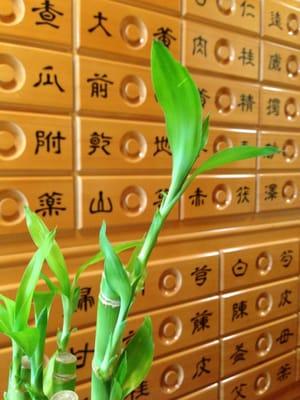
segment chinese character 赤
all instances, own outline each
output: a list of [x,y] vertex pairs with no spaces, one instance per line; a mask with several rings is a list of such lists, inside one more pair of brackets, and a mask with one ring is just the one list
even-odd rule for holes
[[204,265],[200,267],[197,266],[194,270],[194,271],[189,275],[194,276],[195,282],[197,286],[203,286],[203,285],[207,280],[207,273],[213,271],[206,265]]
[[99,149],[103,151],[106,155],[110,155],[111,154],[107,149],[107,148],[111,143],[112,137],[110,136],[106,136],[104,132],[100,132],[102,133],[100,134],[97,132],[93,132],[90,136],[90,141],[89,139],[90,145],[90,151],[87,155],[91,155],[95,153],[97,149]]
[[277,184],[272,183],[268,185],[265,185],[265,196],[264,200],[267,201],[267,200],[271,200],[271,201],[277,198],[278,196],[277,188]]
[[33,83],[33,87],[38,87],[42,84],[44,86],[49,85],[53,85],[55,84],[57,88],[58,88],[60,92],[65,92],[65,91],[58,81],[58,79],[57,74],[54,74],[54,83],[52,79],[52,76],[53,66],[47,66],[43,68],[43,71],[46,71],[45,75],[42,71],[39,75],[39,78],[37,82],[34,85]]
[[124,343],[127,345],[134,336],[135,335],[135,331],[134,330],[130,330],[128,333],[128,335],[123,338],[122,341]]
[[80,290],[80,297],[78,301],[78,307],[76,307],[80,310],[85,310],[83,311],[87,312],[88,308],[92,308],[95,304],[95,302],[94,298],[91,294],[92,287],[81,287]]
[[204,201],[206,197],[207,199],[207,195],[203,193],[203,191],[198,187],[197,187],[194,193],[195,194],[190,195],[189,198],[191,201],[191,205],[198,207],[204,204]]
[[277,380],[282,381],[286,380],[291,374],[292,373],[292,369],[290,364],[288,363],[284,363],[286,364],[281,365],[277,373]]
[[67,138],[62,136],[60,131],[57,132],[56,135],[51,132],[47,133],[44,131],[40,130],[35,132],[36,138],[36,143],[35,154],[39,153],[40,148],[43,148],[49,153],[52,149],[54,154],[61,154],[61,141],[66,139]]
[[154,145],[155,143],[156,148],[153,154],[153,156],[155,156],[159,153],[164,152],[168,154],[169,155],[171,155],[170,147],[169,145],[168,138],[165,136],[160,136],[162,137],[157,136],[156,135]]
[[267,115],[272,115],[279,116],[280,112],[280,99],[278,98],[269,98],[268,100],[267,111]]
[[97,14],[92,17],[94,18],[98,21],[96,25],[88,29],[88,32],[92,33],[93,32],[98,28],[101,28],[104,32],[107,35],[105,36],[111,37],[112,35],[105,27],[103,24],[103,21],[107,21],[109,19],[104,16],[103,16],[102,12],[98,12]]
[[283,267],[288,268],[291,263],[293,260],[293,250],[284,250],[280,256],[280,261]]
[[268,67],[269,70],[280,71],[281,71],[281,55],[278,53],[273,53],[275,54],[271,54],[270,57]]
[[45,0],[42,4],[41,3],[42,7],[33,7],[31,10],[34,12],[39,12],[39,15],[41,19],[41,21],[36,21],[35,24],[38,25],[48,25],[56,29],[59,29],[59,25],[57,25],[53,23],[57,17],[57,16],[61,16],[65,15],[61,12],[56,10],[55,11],[54,4],[51,4],[49,0]]
[[146,397],[150,396],[149,385],[147,381],[142,381],[142,382],[136,389],[131,392],[128,398],[128,400],[135,400],[140,398],[141,397]]
[[192,378],[193,379],[201,377],[203,373],[207,374],[210,374],[211,371],[207,369],[207,365],[211,360],[211,358],[202,357],[199,361],[196,366],[196,370]]
[[247,186],[241,186],[243,187],[239,187],[236,191],[237,197],[237,202],[238,204],[249,203],[249,196],[250,188]]
[[194,317],[189,320],[193,323],[193,329],[192,334],[194,334],[197,332],[203,331],[210,328],[209,321],[209,316],[210,318],[213,314],[207,310],[205,310],[201,313],[197,312]]
[[245,356],[248,352],[248,350],[244,348],[244,344],[242,343],[235,345],[235,349],[234,353],[230,356],[231,361],[232,359],[232,364],[234,365],[238,362],[247,360],[245,358]]
[[207,57],[207,40],[201,36],[200,36],[193,38],[193,50],[192,54],[194,55],[196,54],[200,54],[204,56],[205,57]]
[[107,74],[104,74],[100,76],[100,74],[96,73],[95,73],[93,78],[88,78],[86,82],[91,83],[91,92],[90,96],[100,98],[98,97],[107,98],[108,96],[108,89],[109,85],[113,85],[113,82],[107,79]]
[[247,49],[244,47],[243,46],[240,56],[237,58],[242,61],[242,65],[248,65],[255,66],[254,61],[254,54],[252,49]]
[[278,338],[276,338],[276,342],[280,344],[285,344],[289,341],[289,337],[294,336],[294,335],[290,330],[289,328],[286,328],[282,330]]
[[71,347],[70,352],[77,357],[77,364],[76,368],[79,369],[84,368],[86,364],[88,354],[92,354],[94,353],[94,349],[89,349],[89,345],[88,342],[86,342],[83,349],[75,352],[73,347]]
[[244,316],[248,316],[247,307],[247,301],[242,300],[242,301],[234,303],[233,302],[232,309],[232,321],[243,318]]
[[254,97],[250,94],[246,95],[247,94],[241,94],[240,97],[240,103],[237,104],[238,107],[240,107],[242,112],[253,112],[253,105],[257,103],[254,101]]
[[172,40],[176,40],[176,38],[171,34],[172,30],[173,29],[167,28],[169,27],[165,28],[161,27],[157,29],[157,31],[152,35],[155,37],[159,40],[168,48],[169,48]]
[[112,201],[111,201],[110,197],[107,197],[108,208],[105,208],[105,201],[103,191],[99,191],[98,194],[98,198],[96,207],[94,207],[94,202],[95,204],[96,200],[97,199],[93,198],[90,203],[89,210],[91,214],[100,213],[111,213],[113,209]]
[[207,100],[210,99],[210,95],[209,97],[208,92],[205,88],[200,89],[199,87],[198,90],[200,95],[202,107],[205,108]]
[[39,198],[40,206],[41,208],[35,210],[36,213],[42,213],[42,216],[47,216],[45,215],[51,216],[54,214],[58,216],[60,212],[61,211],[65,211],[67,207],[62,207],[61,204],[61,198],[64,194],[57,192],[52,192],[51,194],[49,193],[45,193],[42,195],[37,198]]
[[159,208],[160,207],[164,197],[166,197],[166,196],[168,192],[168,188],[164,188],[166,189],[159,189],[154,193],[157,195],[158,201],[157,199],[154,203],[153,201],[153,206],[155,206]]
[[248,387],[247,386],[247,384],[242,383],[238,385],[240,386],[235,386],[231,393],[235,395],[236,396],[232,399],[235,400],[246,399],[246,395],[243,392],[244,388]]
[[240,6],[241,6],[242,10],[242,17],[255,17],[255,14],[252,12],[250,11],[255,10],[255,6],[251,3],[248,1],[243,1]]
[[280,301],[278,305],[278,307],[284,307],[286,305],[292,304],[292,303],[289,298],[289,297],[292,293],[292,291],[288,289],[281,293]]
[[241,277],[245,275],[248,267],[248,264],[245,262],[240,258],[239,258],[237,262],[232,266],[232,271],[235,277]]
[[281,23],[281,16],[279,12],[277,11],[278,12],[271,11],[271,20],[269,24],[267,25],[270,27],[274,26],[280,29],[281,30],[283,29]]

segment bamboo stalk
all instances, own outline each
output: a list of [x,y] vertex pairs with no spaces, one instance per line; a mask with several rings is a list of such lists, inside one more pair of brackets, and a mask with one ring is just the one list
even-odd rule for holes
[[55,361],[53,379],[53,394],[63,391],[74,391],[76,386],[76,365],[77,361],[76,356],[69,352],[61,352],[57,354]]
[[69,390],[65,390],[58,392],[53,395],[50,400],[79,400],[79,398],[76,392]]

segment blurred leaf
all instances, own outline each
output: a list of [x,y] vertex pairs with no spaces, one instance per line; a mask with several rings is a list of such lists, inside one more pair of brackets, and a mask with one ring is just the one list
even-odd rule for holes
[[19,345],[27,356],[31,357],[34,352],[39,339],[39,332],[37,328],[32,328],[28,327],[24,329],[23,330],[11,332],[9,336]]
[[[15,311],[15,305],[16,305],[15,301],[11,299],[4,295],[0,294],[0,301],[2,301],[7,312],[8,323],[12,330],[12,328],[14,323]],[[1,316],[0,319],[1,321]]]
[[[55,275],[59,282],[62,291],[66,296],[70,297],[70,286],[69,277],[64,257],[56,241],[54,241],[53,246],[47,258],[47,262],[50,268]],[[49,231],[48,229],[40,217],[29,209],[28,207],[25,207],[25,211],[26,221],[27,227],[32,239],[37,247],[40,247],[44,237]]]
[[50,359],[47,365],[44,370],[43,389],[45,394],[49,399],[52,397],[53,391],[53,378],[55,363],[55,361],[57,353],[55,352]]
[[123,393],[122,388],[118,381],[114,378],[113,379],[112,387],[110,392],[110,396],[109,400],[122,400],[123,398]]
[[[153,335],[151,319],[146,317],[142,325],[138,330],[135,335],[130,341],[126,348],[122,353],[119,364],[120,369],[117,367],[116,378],[122,386],[124,398],[125,397],[141,384],[146,377],[151,367],[154,354]],[[126,376],[124,373],[124,368],[123,361],[126,356]]]
[[209,124],[210,120],[209,119],[209,114],[205,119],[202,124],[202,132],[201,149],[205,148],[206,145],[208,141],[209,133]]
[[186,68],[176,61],[166,47],[159,41],[153,41],[151,57],[151,64],[152,82],[157,99],[164,112],[167,127],[168,139],[172,154],[172,180],[168,195],[171,200],[178,192],[191,169],[201,150],[203,144],[202,133],[202,106],[199,92],[197,87]]

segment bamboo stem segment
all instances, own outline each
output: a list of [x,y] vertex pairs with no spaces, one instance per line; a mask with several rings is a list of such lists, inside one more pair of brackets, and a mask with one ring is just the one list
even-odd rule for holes
[[75,391],[69,390],[63,390],[56,393],[52,396],[50,400],[79,400],[79,398]]
[[53,378],[53,393],[58,393],[62,391],[74,391],[76,386],[76,365],[77,361],[76,356],[69,352],[62,352],[57,354],[55,361],[54,371]]

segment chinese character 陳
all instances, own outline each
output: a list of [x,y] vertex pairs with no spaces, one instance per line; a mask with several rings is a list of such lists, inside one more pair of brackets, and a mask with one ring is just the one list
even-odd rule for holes
[[213,271],[206,265],[204,265],[200,267],[197,266],[194,270],[194,271],[189,275],[194,276],[195,282],[197,286],[202,286],[207,280],[207,276],[208,272]]
[[53,66],[47,66],[43,68],[43,71],[46,71],[46,73],[41,72],[39,75],[39,77],[38,81],[34,84],[33,83],[33,87],[38,87],[42,84],[44,86],[49,85],[53,85],[55,84],[57,88],[58,88],[60,92],[65,92],[65,91],[58,81],[58,79],[57,74],[54,74],[54,83],[52,79],[53,75]]
[[80,310],[85,310],[83,311],[87,312],[88,308],[92,308],[94,306],[95,302],[94,298],[91,294],[92,287],[81,287],[80,290],[80,296],[78,302],[78,307],[76,307]]
[[240,56],[237,58],[242,61],[242,65],[250,65],[255,66],[254,61],[254,54],[252,49],[247,49],[244,47],[243,46]]
[[254,97],[250,94],[246,95],[247,94],[241,94],[240,97],[240,103],[237,104],[238,107],[240,107],[242,112],[252,112],[253,110],[253,105],[257,103],[254,101]]
[[176,40],[176,38],[171,34],[172,30],[173,29],[167,28],[169,27],[165,28],[161,27],[157,29],[157,31],[152,35],[155,37],[159,40],[168,48],[169,48],[172,40]]
[[293,250],[286,250],[282,252],[280,256],[280,261],[283,267],[288,268],[291,263],[293,260]]
[[61,141],[66,139],[67,138],[62,136],[60,131],[57,132],[56,135],[51,132],[47,133],[44,131],[40,130],[35,132],[36,138],[36,143],[35,154],[39,153],[40,148],[44,148],[46,152],[51,152],[52,149],[54,154],[61,154]]
[[236,190],[237,198],[237,202],[238,204],[249,203],[249,196],[250,188],[247,186],[241,186]]
[[48,25],[56,29],[59,29],[59,25],[57,25],[53,23],[57,17],[57,16],[61,16],[65,15],[61,12],[55,9],[53,4],[51,4],[49,0],[45,0],[42,4],[41,3],[42,7],[33,7],[32,10],[34,12],[38,12],[41,19],[41,21],[36,21],[35,24],[38,25]]
[[232,321],[243,318],[244,316],[248,316],[247,307],[247,301],[242,300],[242,301],[235,303],[233,303],[232,308]]
[[42,213],[42,216],[47,216],[45,215],[51,216],[54,214],[58,216],[60,211],[65,211],[67,207],[62,207],[61,204],[61,198],[64,194],[57,192],[52,192],[51,194],[49,193],[45,193],[42,195],[37,198],[39,198],[40,206],[41,208],[35,210],[36,213]]
[[207,40],[201,36],[200,36],[193,38],[193,55],[198,54],[200,54],[204,56],[205,57],[207,57]]
[[289,297],[292,293],[292,291],[288,289],[281,293],[280,301],[278,305],[278,307],[284,307],[286,305],[292,304],[292,303],[289,298]]
[[190,320],[193,324],[193,329],[192,334],[196,333],[197,332],[203,331],[210,328],[209,321],[209,317],[213,316],[212,315],[212,313],[207,310],[205,310],[201,313],[197,312],[194,317]]
[[107,98],[108,96],[108,89],[109,85],[113,85],[113,82],[107,79],[107,74],[104,74],[100,76],[100,74],[96,73],[95,73],[93,78],[88,78],[86,82],[91,83],[91,92],[90,96],[93,97],[98,97]]
[[104,16],[103,16],[102,12],[98,12],[95,16],[94,14],[94,18],[98,21],[96,25],[91,28],[88,29],[88,32],[92,33],[93,32],[98,28],[101,28],[108,37],[112,36],[112,34],[107,30],[103,24],[103,21],[107,21],[108,19]]
[[270,57],[268,67],[269,70],[280,71],[281,71],[281,55],[278,53],[273,53],[275,54],[271,54]]
[[278,196],[277,188],[277,184],[272,183],[268,185],[265,185],[265,196],[264,200],[267,201],[267,200],[271,200],[271,201],[277,198]]
[[156,148],[153,154],[153,156],[155,156],[159,153],[164,152],[168,154],[169,155],[171,155],[170,148],[168,140],[169,139],[165,136],[157,136],[156,135],[154,145],[155,143]]
[[89,349],[88,342],[86,342],[83,349],[75,352],[73,347],[71,347],[70,352],[77,357],[77,369],[80,369],[85,367],[87,359],[88,354],[93,354],[94,352],[94,350],[93,349]]
[[234,353],[230,356],[231,361],[232,359],[232,364],[234,365],[238,362],[247,360],[245,358],[245,356],[248,352],[248,350],[244,348],[244,344],[242,343],[235,345],[235,349]]
[[267,115],[272,115],[279,116],[280,112],[280,99],[278,98],[269,98],[268,100],[267,111]]
[[197,187],[194,193],[195,194],[190,195],[189,198],[191,201],[191,205],[198,207],[204,204],[204,201],[206,197],[207,199],[207,195],[203,193],[203,191],[198,187]]
[[111,213],[113,209],[112,201],[111,201],[110,197],[107,197],[107,209],[105,206],[105,201],[103,191],[99,191],[98,194],[98,198],[97,203],[95,208],[94,206],[96,199],[94,198],[92,199],[89,207],[89,210],[91,214],[100,213]]
[[207,365],[211,360],[211,358],[207,358],[203,356],[199,361],[196,366],[196,370],[192,378],[193,379],[201,377],[201,375],[205,373],[205,374],[209,374],[211,371],[207,369]]
[[91,155],[95,153],[97,149],[99,149],[103,151],[106,155],[112,154],[108,151],[107,147],[111,144],[112,137],[110,136],[105,135],[104,131],[103,133],[102,131],[100,135],[98,132],[93,132],[90,136],[90,141],[89,139],[90,147],[90,151],[87,155]]

